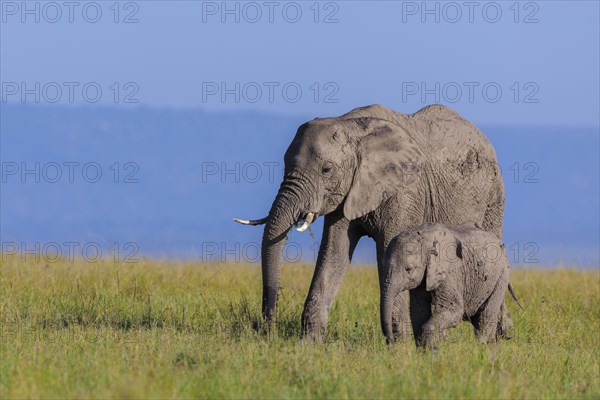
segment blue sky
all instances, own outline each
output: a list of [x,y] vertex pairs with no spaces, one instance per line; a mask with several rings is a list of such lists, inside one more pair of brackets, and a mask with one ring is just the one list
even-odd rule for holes
[[[99,83],[104,94],[100,102],[112,102],[111,83],[120,82],[120,99],[134,88],[122,89],[127,82],[135,82],[136,100],[145,105],[168,107],[202,107],[209,110],[255,110],[296,115],[337,115],[362,104],[381,103],[405,112],[414,112],[425,104],[437,101],[451,105],[476,123],[567,125],[599,125],[599,7],[597,1],[483,2],[451,2],[375,2],[359,1],[337,2],[274,2],[270,9],[265,2],[227,2],[225,7],[238,13],[225,13],[222,2],[166,1],[121,2],[118,15],[112,2],[98,2],[101,14],[95,24],[96,8],[80,3],[72,10],[71,24],[68,7],[60,6],[61,16],[44,2],[2,2],[2,81],[29,84],[55,82]],[[231,93],[222,101],[219,93],[206,95],[213,82],[233,90],[239,82],[239,103]],[[7,102],[21,101],[18,94],[5,96]],[[34,11],[37,3],[39,12],[27,15],[22,4]],[[75,92],[74,102],[83,102],[81,93]],[[268,94],[269,84],[275,89],[271,100]],[[294,92],[299,87],[302,93],[297,102]],[[59,102],[68,102],[65,92]],[[282,91],[287,83],[288,97]],[[423,99],[423,90],[430,90]]]
[[[495,145],[507,189],[504,238],[508,244],[519,243],[521,264],[527,243],[539,244],[539,264],[555,265],[561,262],[597,266],[600,255],[599,203],[600,55],[599,1],[409,2],[405,1],[281,2],[123,1],[74,2],[72,10],[62,2],[0,1],[1,159],[11,165],[63,162],[100,163],[105,173],[102,184],[33,182],[10,175],[1,189],[2,241],[42,242],[102,239],[104,243],[136,241],[143,254],[187,256],[201,254],[203,243],[260,242],[261,229],[244,229],[230,222],[230,217],[260,217],[267,213],[280,180],[259,182],[201,181],[203,164],[281,163],[284,151],[299,124],[310,118],[339,115],[356,107],[378,102],[406,114],[436,102],[448,105],[479,126]],[[109,178],[113,163],[138,165],[140,182],[134,185],[113,184]],[[374,261],[373,242],[360,241],[357,260]],[[310,249],[320,238],[321,220],[315,224],[316,239],[297,235],[292,238]],[[535,183],[524,179],[536,167]]]

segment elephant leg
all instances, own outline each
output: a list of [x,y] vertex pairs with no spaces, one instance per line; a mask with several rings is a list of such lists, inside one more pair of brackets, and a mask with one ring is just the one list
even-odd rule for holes
[[431,293],[426,291],[425,283],[423,282],[416,288],[410,291],[410,318],[412,326],[413,335],[416,343],[421,342],[423,333],[423,325],[430,319],[432,314],[431,309]]
[[499,317],[496,329],[497,335],[506,340],[511,339],[511,332],[513,327],[513,323],[508,313],[508,309],[504,298],[503,296],[502,300],[499,313]]
[[340,210],[325,216],[323,235],[315,270],[302,315],[302,326],[305,337],[321,341],[325,335],[330,308],[340,286],[346,271],[350,263],[352,254],[359,240],[362,235],[357,227],[351,227],[350,221],[344,217]]
[[435,305],[433,308],[431,317],[422,327],[422,333],[421,340],[417,342],[417,346],[435,349],[437,342],[446,338],[448,329],[458,326],[462,321],[464,313],[464,305],[461,294],[452,281],[444,281],[432,294],[432,301]]
[[412,297],[407,290],[402,292],[394,299],[394,305],[392,313],[392,331],[396,341],[405,341],[410,338],[411,328],[411,317],[409,304],[412,304]]
[[[395,297],[392,314],[392,330],[395,340],[400,341],[408,340],[410,336],[411,326],[411,321],[409,309],[409,300],[410,296],[408,291],[401,292]],[[380,240],[376,244],[377,249],[378,271],[380,290],[382,289],[387,272],[384,268],[383,263],[383,257],[385,250],[384,244]],[[384,242],[389,243],[390,238],[389,238]]]
[[507,277],[504,274],[499,280],[494,289],[490,297],[486,301],[482,307],[476,319],[477,323],[475,331],[478,338],[484,344],[491,340],[496,340],[497,328],[500,322],[505,291],[508,283]]
[[[487,231],[495,233],[499,239],[502,239],[502,228],[504,204],[504,200],[503,196],[499,196],[498,201],[488,206],[484,216],[482,227]],[[509,333],[512,328],[512,321],[508,313],[508,310],[504,298],[503,298],[501,306],[501,312],[497,327],[497,334],[504,339],[510,339],[510,335]]]
[[458,307],[453,309],[445,309],[439,312],[434,312],[431,317],[423,326],[423,332],[421,338],[417,343],[417,346],[435,349],[438,341],[444,339],[447,335],[448,329],[458,326],[462,320],[463,314],[463,309]]

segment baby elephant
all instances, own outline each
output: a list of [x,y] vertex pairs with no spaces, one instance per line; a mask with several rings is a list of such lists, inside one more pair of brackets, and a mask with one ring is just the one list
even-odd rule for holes
[[434,347],[437,339],[446,335],[448,329],[457,326],[464,318],[472,322],[476,336],[485,344],[491,339],[495,339],[505,292],[508,286],[513,297],[515,297],[509,282],[509,265],[501,240],[494,234],[481,229],[476,223],[471,222],[460,225],[426,224],[402,233],[391,241],[384,255],[384,269],[387,273],[381,292],[381,319],[383,332],[389,343],[393,343],[392,314],[394,300],[401,291],[410,290],[411,304],[422,304],[418,310],[410,309],[417,346]]

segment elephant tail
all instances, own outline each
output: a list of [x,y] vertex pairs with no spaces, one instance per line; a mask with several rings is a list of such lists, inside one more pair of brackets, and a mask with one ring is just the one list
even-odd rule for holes
[[518,305],[520,309],[524,309],[523,308],[520,303],[515,294],[514,289],[511,282],[509,281],[508,285],[508,289],[511,295],[511,296],[517,304]]

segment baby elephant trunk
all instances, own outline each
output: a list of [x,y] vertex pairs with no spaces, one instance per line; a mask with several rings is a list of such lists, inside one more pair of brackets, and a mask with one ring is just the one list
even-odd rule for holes
[[392,317],[395,299],[399,293],[399,284],[395,283],[395,284],[390,280],[385,282],[381,292],[380,311],[382,330],[388,344],[394,345],[394,338],[392,322]]

